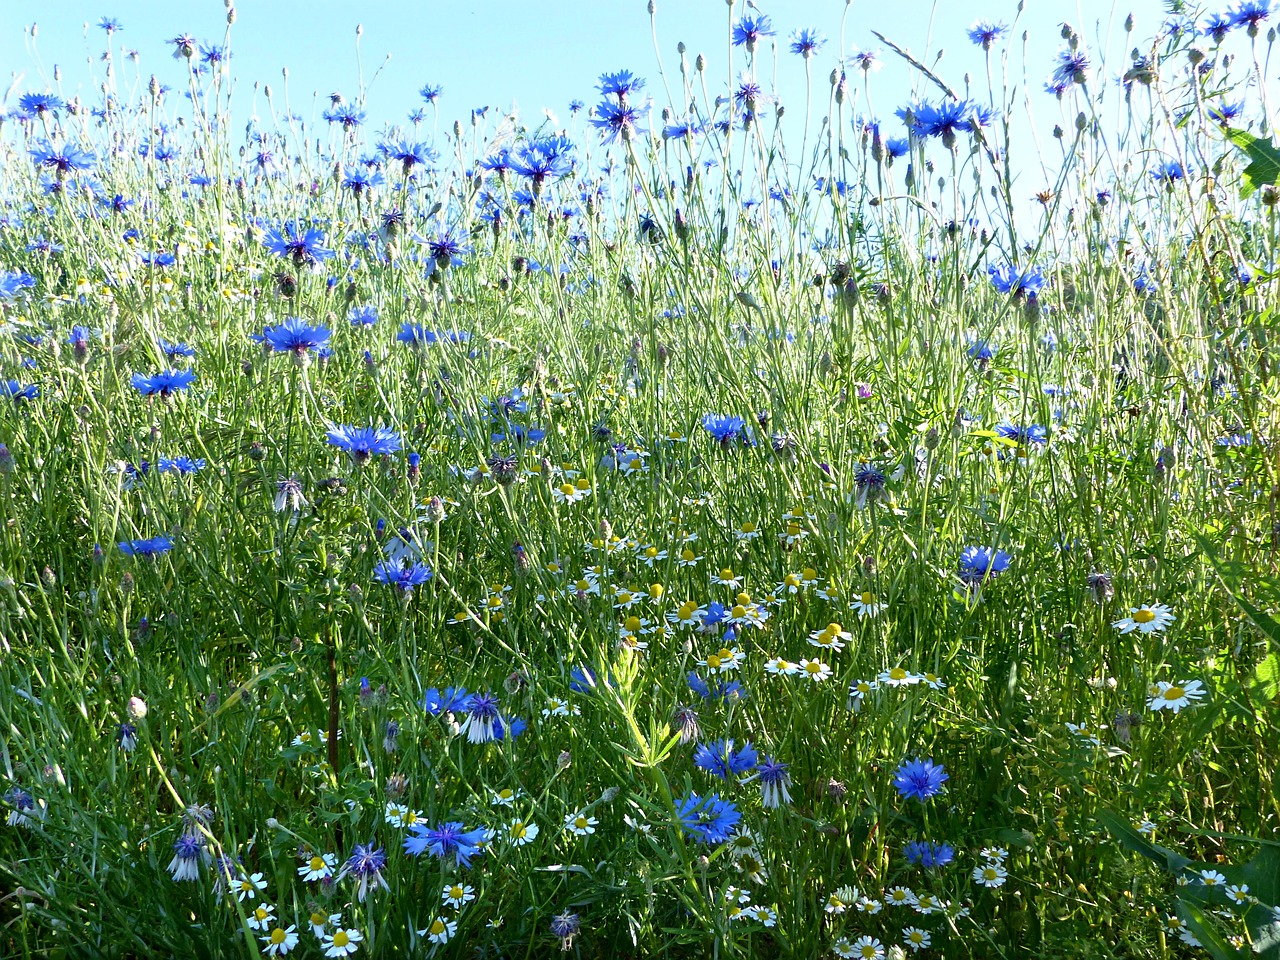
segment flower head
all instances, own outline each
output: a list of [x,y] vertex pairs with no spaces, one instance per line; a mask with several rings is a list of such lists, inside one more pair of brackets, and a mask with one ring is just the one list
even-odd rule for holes
[[399,436],[387,428],[337,426],[330,429],[326,435],[329,443],[351,454],[356,463],[363,464],[375,455],[387,455],[400,449],[401,443]]
[[296,266],[316,267],[321,261],[334,257],[334,251],[324,246],[324,234],[317,228],[300,226],[296,221],[288,220],[279,228],[274,228],[266,232],[262,242],[272,253],[283,259],[290,259]]
[[387,859],[384,849],[370,844],[356,844],[351,856],[344,864],[338,876],[339,880],[349,875],[359,880],[357,898],[363,903],[371,886],[381,885],[384,890],[389,889],[385,879],[382,875]]
[[949,776],[942,765],[936,764],[931,760],[922,760],[918,759],[903,762],[894,774],[893,785],[903,799],[915,799],[922,802],[940,793]]
[[692,792],[688,797],[678,800],[676,804],[676,818],[683,831],[701,843],[718,844],[726,842],[742,817],[733,802],[721,799],[714,794],[704,798]]
[[489,840],[489,832],[483,828],[467,831],[461,822],[446,822],[433,828],[421,823],[414,824],[411,828],[412,835],[405,838],[403,845],[406,852],[415,856],[427,853],[440,859],[454,857],[456,866],[469,867],[474,856],[481,852],[483,845]]

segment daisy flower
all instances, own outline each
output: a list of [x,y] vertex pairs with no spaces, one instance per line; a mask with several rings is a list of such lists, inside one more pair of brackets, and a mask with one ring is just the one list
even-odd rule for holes
[[730,672],[739,668],[746,658],[739,648],[722,647],[714,653],[707,655],[706,659],[697,661],[698,665],[723,673]]
[[1007,876],[1006,868],[1000,862],[990,862],[977,866],[973,869],[972,876],[974,881],[988,888],[997,888],[1005,883]]
[[598,822],[596,818],[588,816],[585,811],[579,811],[566,815],[564,823],[566,831],[576,836],[583,836],[594,834]]
[[828,678],[832,672],[831,667],[822,661],[814,660],[802,659],[800,663],[800,670],[803,675],[815,683],[821,682]]
[[326,933],[323,938],[322,946],[326,957],[344,957],[355,953],[364,936],[357,930],[337,928],[330,934]]
[[878,690],[880,685],[878,680],[857,679],[850,686],[848,696],[848,708],[855,712],[859,712],[866,697],[870,694]]
[[780,657],[775,657],[766,662],[765,667],[766,672],[775,675],[793,675],[799,672],[800,665]]
[[813,568],[805,568],[800,575],[800,587],[807,588],[815,587],[822,579]]
[[685,601],[677,610],[667,612],[666,619],[672,624],[683,627],[695,627],[699,625],[706,610],[705,606],[700,606],[694,601]]
[[1249,895],[1249,888],[1247,884],[1237,885],[1233,884],[1226,887],[1225,892],[1226,896],[1233,902],[1239,904],[1247,904],[1252,902],[1254,898]]
[[899,665],[898,667],[887,669],[877,676],[877,680],[884,685],[892,687],[899,687],[913,685],[920,682],[924,679],[921,675],[914,674]]
[[277,926],[273,928],[264,936],[260,937],[261,942],[266,944],[265,953],[269,956],[286,955],[298,945],[299,940],[296,925],[290,925],[287,929]]
[[558,504],[574,505],[589,496],[591,492],[590,482],[583,478],[573,482],[566,482],[557,486],[552,486],[550,491],[553,501]]
[[268,904],[262,903],[246,916],[246,922],[251,929],[257,931],[265,931],[275,920],[275,907]]
[[311,930],[316,938],[323,940],[326,934],[327,926],[341,927],[342,918],[340,913],[327,915],[320,911],[310,913],[309,924]]
[[912,926],[904,928],[902,936],[905,944],[913,950],[917,952],[930,946],[931,940],[931,936],[928,931]]
[[690,568],[695,566],[704,558],[697,554],[690,547],[685,547],[680,554],[678,562],[678,566],[684,568]]
[[1148,708],[1156,712],[1166,708],[1175,714],[1203,698],[1207,693],[1199,680],[1189,680],[1174,684],[1160,680],[1149,692]]
[[735,532],[736,539],[740,542],[746,542],[757,538],[761,535],[757,524],[750,522],[743,522]]
[[386,806],[384,817],[385,821],[390,825],[397,828],[409,828],[422,819],[422,813],[406,806],[388,802]]
[[523,846],[533,841],[538,836],[539,830],[537,824],[519,819],[514,819],[508,824],[507,831],[508,838],[514,846]]
[[242,876],[230,884],[231,892],[235,894],[238,901],[242,902],[246,899],[255,899],[260,892],[265,890],[267,885],[263,874],[259,872],[246,876]]
[[1130,616],[1113,622],[1112,626],[1125,635],[1136,630],[1145,634],[1162,632],[1170,626],[1176,618],[1168,606],[1158,603],[1151,603],[1130,609]]
[[918,901],[917,897],[913,891],[909,888],[901,886],[895,886],[888,891],[885,898],[887,904],[891,906],[910,906],[914,907]]
[[337,863],[336,855],[331,853],[313,854],[304,865],[297,868],[297,873],[306,882],[315,882],[325,880],[333,876]]
[[447,905],[455,909],[459,909],[466,904],[474,900],[475,896],[474,888],[469,885],[464,885],[456,883],[451,883],[444,886],[442,894],[442,901]]
[[843,649],[844,644],[852,640],[851,635],[837,622],[833,622],[826,625],[822,630],[809,633],[809,644],[822,648],[837,651]]
[[522,794],[520,790],[509,788],[502,788],[501,790],[493,791],[491,799],[491,805],[502,806],[511,806]]
[[736,576],[731,568],[723,568],[717,573],[711,575],[710,579],[713,584],[724,586],[734,590],[740,590],[744,584],[742,578]]
[[875,594],[869,591],[865,591],[850,602],[850,608],[861,617],[866,618],[874,617],[886,609],[887,605],[878,602]]
[[438,944],[445,944],[453,937],[457,929],[457,922],[453,920],[447,920],[438,917],[425,929],[417,931],[419,936],[425,936],[432,942]]
[[860,937],[852,943],[852,952],[850,956],[864,960],[883,960],[885,953],[882,943],[878,939],[865,935]]

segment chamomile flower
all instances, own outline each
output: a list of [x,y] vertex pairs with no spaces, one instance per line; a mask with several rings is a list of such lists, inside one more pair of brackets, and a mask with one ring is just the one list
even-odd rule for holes
[[514,846],[523,846],[532,842],[539,835],[539,828],[536,823],[517,818],[509,822],[506,829],[507,837]]
[[680,553],[677,563],[680,568],[692,568],[702,561],[703,556],[698,554],[687,545]]
[[237,900],[241,902],[256,899],[259,893],[265,890],[267,885],[263,874],[259,872],[251,875],[243,875],[235,880],[230,885],[230,892],[235,895]]
[[404,805],[388,802],[385,809],[384,816],[385,822],[394,827],[402,829],[411,827],[422,819],[422,813]]
[[989,862],[976,866],[972,872],[972,876],[974,881],[988,888],[997,888],[1005,883],[1007,876],[1006,868],[1000,862]]
[[1209,887],[1222,887],[1226,885],[1226,877],[1221,873],[1215,870],[1210,869],[1206,869],[1199,872],[1197,881],[1204,886]]
[[595,833],[595,828],[598,824],[598,820],[587,815],[586,811],[576,811],[565,816],[564,825],[566,832],[576,836],[587,836]]
[[557,486],[552,486],[550,491],[553,501],[559,504],[572,505],[586,499],[591,493],[590,483],[583,477],[574,482],[566,482]]
[[883,945],[879,940],[869,936],[865,935],[860,937],[852,943],[852,952],[849,956],[863,960],[883,960],[885,953]]
[[1008,849],[997,847],[985,847],[980,850],[979,855],[985,861],[1003,864],[1008,856]]
[[943,911],[943,905],[937,897],[929,894],[922,894],[917,897],[917,902],[913,905],[916,912],[922,915],[929,915]]
[[886,604],[879,602],[875,594],[870,591],[865,591],[850,601],[850,608],[862,618],[871,618],[876,616],[887,608]]
[[754,918],[764,926],[770,928],[776,926],[778,915],[777,911],[772,907],[765,905],[757,905],[751,908],[754,914]]
[[901,886],[895,886],[888,891],[885,896],[885,902],[891,906],[907,906],[914,907],[918,901],[916,894],[909,888]]
[[1136,630],[1144,634],[1162,632],[1170,626],[1176,618],[1168,606],[1158,603],[1152,603],[1130,608],[1130,616],[1114,621],[1111,625],[1125,635]]
[[740,542],[748,542],[757,538],[761,535],[758,525],[752,522],[744,522],[735,531],[735,538]]
[[250,929],[257,931],[264,931],[275,922],[275,907],[265,903],[261,903],[246,916],[246,922]]
[[893,687],[903,687],[918,684],[925,678],[913,673],[900,666],[887,669],[877,676],[877,680],[886,686]]
[[820,648],[837,651],[843,649],[844,644],[852,640],[852,636],[837,621],[828,624],[822,630],[811,632],[809,636],[809,643]]
[[664,562],[668,556],[668,551],[659,548],[653,545],[649,545],[640,549],[637,553],[637,558],[647,566],[652,567],[659,563]]
[[855,904],[856,909],[860,912],[870,915],[877,915],[882,911],[883,907],[882,901],[864,895],[859,898]]
[[474,900],[476,895],[472,886],[454,882],[445,885],[442,892],[442,900],[444,904],[458,910],[468,903]]
[[918,927],[910,926],[903,929],[902,935],[904,943],[914,951],[917,952],[930,946],[931,942],[931,936],[929,932]]
[[290,925],[287,929],[279,926],[274,927],[263,936],[259,938],[262,943],[266,945],[264,952],[269,956],[285,956],[299,944],[299,936],[296,925]]
[[1186,680],[1175,684],[1160,680],[1149,691],[1148,708],[1154,712],[1167,709],[1175,714],[1202,699],[1207,693],[1199,680]]
[[1230,901],[1242,905],[1252,903],[1254,899],[1249,893],[1249,886],[1246,884],[1230,884],[1225,889],[1225,894]]
[[746,657],[738,647],[723,647],[718,650],[697,661],[698,665],[722,673],[731,672],[740,668]]
[[297,868],[297,873],[306,882],[317,882],[326,880],[334,875],[337,864],[337,856],[331,852],[322,854],[314,854],[301,866]]
[[309,915],[308,924],[314,936],[318,939],[324,940],[327,927],[332,926],[336,928],[341,926],[342,918],[340,913],[327,915],[321,911],[314,911]]
[[774,657],[767,661],[765,665],[766,672],[773,675],[784,675],[789,676],[794,675],[800,671],[800,664],[789,661],[781,657]]
[[557,697],[550,697],[541,713],[543,718],[573,716],[581,716],[581,709],[576,704],[572,704],[568,701]]
[[831,667],[827,664],[821,661],[816,660],[802,659],[800,662],[800,673],[805,677],[815,683],[819,683],[830,677],[832,672]]
[[325,933],[323,937],[322,946],[325,956],[330,958],[350,956],[356,952],[363,937],[359,930],[338,928],[331,933]]
[[938,690],[945,689],[947,683],[935,674],[927,671],[921,676],[923,682],[932,690]]
[[871,680],[859,679],[852,682],[849,689],[847,707],[854,712],[859,712],[867,696],[879,689],[879,680]]
[[427,937],[432,943],[445,944],[457,933],[457,921],[436,917],[428,927],[417,931],[418,935]]
[[712,574],[710,578],[712,584],[724,586],[736,591],[742,589],[743,581],[741,577],[735,574],[731,568],[723,568],[716,573]]
[[517,799],[524,795],[520,789],[507,788],[491,791],[490,805],[501,806],[512,806]]
[[829,894],[824,904],[824,912],[831,915],[843,914],[857,899],[857,891],[844,886]]

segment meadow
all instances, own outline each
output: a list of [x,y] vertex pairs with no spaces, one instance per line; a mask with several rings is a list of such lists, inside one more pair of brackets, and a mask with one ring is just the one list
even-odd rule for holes
[[[374,131],[361,90],[334,96],[321,117],[267,113],[247,130],[230,122],[234,9],[224,36],[119,59],[98,99],[35,86],[13,92],[0,121],[0,954],[6,957],[267,956],[1280,958],[1280,578],[1276,267],[1279,162],[1266,74],[1280,12],[1248,0],[1217,14],[1173,4],[1168,21],[1131,27],[1132,59],[1103,67],[1078,27],[1065,26],[1053,64],[1020,64],[1017,20],[976,22],[967,39],[985,52],[986,77],[944,77],[913,57],[914,90],[876,88],[876,59],[910,56],[892,39],[848,57],[854,24],[804,25],[730,3],[723,38],[734,69],[714,78],[684,44],[664,66],[601,64],[600,86],[558,118],[450,113],[437,87],[403,126]],[[808,72],[809,104],[779,104],[767,78],[777,70]],[[146,60],[173,55],[187,75],[185,90],[150,79]],[[1013,154],[1033,102],[1037,162]]]

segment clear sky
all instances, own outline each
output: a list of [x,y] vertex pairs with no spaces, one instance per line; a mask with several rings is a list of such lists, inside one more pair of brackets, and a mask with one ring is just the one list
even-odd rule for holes
[[[359,56],[368,90],[368,127],[374,132],[387,123],[404,123],[425,83],[442,85],[440,128],[484,105],[502,113],[518,105],[523,121],[536,126],[545,106],[565,122],[571,99],[592,103],[598,74],[625,68],[649,79],[649,93],[665,104],[645,0],[369,0],[239,0],[232,40],[237,119],[247,118],[253,109],[252,84],[257,79],[282,93],[281,67],[288,66],[290,108],[304,117],[317,117],[335,90],[353,99],[358,90],[356,25],[363,24]],[[168,39],[184,31],[210,43],[222,40],[225,18],[223,0],[7,0],[0,8],[0,68],[14,75],[9,95],[52,87],[54,65],[61,68],[63,96],[79,93],[93,105],[104,65],[99,61],[108,37],[95,25],[104,14],[123,23],[112,43],[141,53],[136,66],[117,53],[118,84],[125,89],[136,71],[184,89],[185,66],[170,59]],[[1066,19],[1110,59],[1105,76],[1122,73],[1129,45],[1150,36],[1163,17],[1160,0],[1028,0],[1008,50],[1010,78],[1020,80],[1023,72],[1022,30],[1030,32],[1026,56],[1038,126],[1044,136],[1058,118],[1052,98],[1039,92],[1059,43],[1058,25]],[[982,52],[968,42],[964,31],[977,17],[1013,22],[1017,4],[1009,0],[853,0],[846,23],[844,51],[882,47],[870,32],[876,30],[931,63],[942,52],[938,71],[955,89],[962,89],[966,70],[979,79],[984,71]],[[804,63],[786,50],[786,38],[794,28],[815,27],[830,39],[814,62],[815,118],[823,116],[827,101],[827,77],[837,54],[845,0],[759,0],[778,32],[777,88],[792,115],[804,114]],[[678,80],[676,43],[684,40],[691,56],[705,52],[712,96],[727,87],[728,8],[723,0],[658,0],[658,43],[669,75]],[[870,79],[875,113],[894,126],[892,111],[911,95],[907,69],[886,49],[884,70]],[[1137,20],[1134,37],[1126,44],[1122,23],[1131,11]],[[33,44],[27,32],[32,22],[40,28]],[[431,133],[431,110],[422,135]]]

